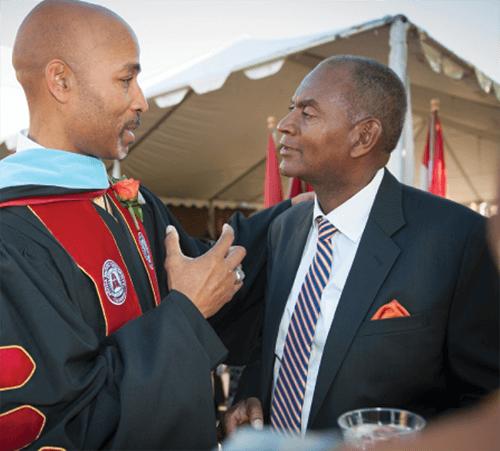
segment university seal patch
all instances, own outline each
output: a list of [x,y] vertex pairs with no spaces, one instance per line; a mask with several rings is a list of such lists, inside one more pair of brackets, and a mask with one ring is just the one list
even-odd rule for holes
[[138,239],[141,250],[142,253],[146,261],[151,269],[154,269],[154,267],[151,254],[148,245],[144,236],[140,230],[138,233]]
[[117,263],[109,259],[104,262],[102,269],[103,284],[104,286],[105,292],[110,302],[115,305],[121,305],[125,302],[127,294],[127,286],[123,271],[118,265]]

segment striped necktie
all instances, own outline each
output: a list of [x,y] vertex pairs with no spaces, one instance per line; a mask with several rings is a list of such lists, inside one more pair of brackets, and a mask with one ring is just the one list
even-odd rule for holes
[[331,273],[333,253],[331,238],[337,229],[326,219],[319,216],[316,220],[318,224],[318,236],[317,249],[303,283],[294,310],[287,333],[280,367],[271,405],[271,424],[273,428],[279,431],[295,434],[301,434],[301,417],[307,379],[308,367],[315,330],[320,311],[320,304],[322,293],[328,282]]

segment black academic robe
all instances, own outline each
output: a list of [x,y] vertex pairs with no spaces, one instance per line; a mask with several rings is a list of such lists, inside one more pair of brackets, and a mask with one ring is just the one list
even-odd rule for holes
[[[155,308],[146,273],[124,224],[96,206],[97,211],[113,233],[133,280],[144,314],[106,337],[103,319],[95,289],[91,282],[48,231],[26,207],[0,208],[0,347],[20,346],[30,353],[36,370],[24,386],[0,392],[0,414],[24,405],[34,406],[46,417],[40,437],[29,447],[49,446],[70,449],[202,449],[216,445],[215,422],[210,371],[227,356],[227,344],[233,362],[242,363],[260,325],[266,256],[266,235],[269,222],[289,206],[289,201],[246,219],[238,213],[231,221],[237,236],[235,243],[247,247],[248,254],[243,264],[247,276],[244,286],[231,302],[208,323],[189,299],[179,292],[168,289],[163,263],[165,258],[164,239],[166,225],[173,224],[179,232],[181,247],[186,255],[195,257],[205,252],[211,244],[188,236],[167,208],[149,191],[140,189],[147,202],[143,207],[145,228],[150,242],[162,299],[161,304]],[[62,189],[32,186],[0,190],[0,201],[39,194],[59,193]]]

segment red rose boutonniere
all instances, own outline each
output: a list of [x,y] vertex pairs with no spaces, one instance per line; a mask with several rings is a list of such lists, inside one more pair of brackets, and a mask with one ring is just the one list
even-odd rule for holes
[[140,181],[123,176],[119,179],[112,179],[112,188],[121,204],[128,209],[134,221],[136,227],[139,231],[137,217],[142,223],[143,219],[143,214],[141,204],[142,197],[139,191]]

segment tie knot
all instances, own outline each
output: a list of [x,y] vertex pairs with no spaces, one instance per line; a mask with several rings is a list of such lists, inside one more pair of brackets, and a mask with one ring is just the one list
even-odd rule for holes
[[318,239],[324,241],[328,241],[337,230],[326,218],[322,217],[318,217],[317,219],[318,225]]

